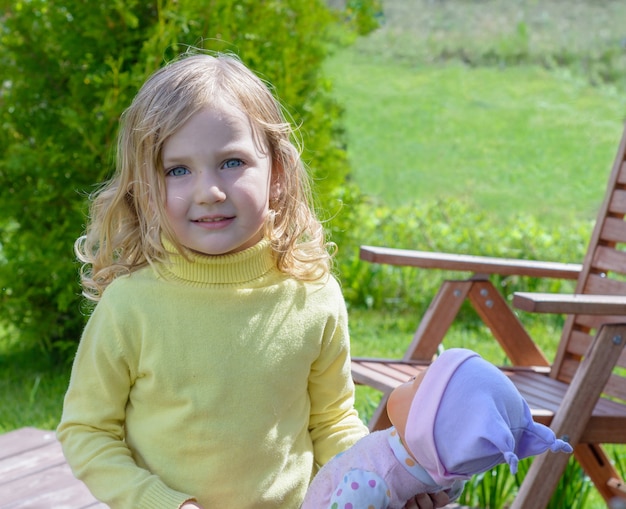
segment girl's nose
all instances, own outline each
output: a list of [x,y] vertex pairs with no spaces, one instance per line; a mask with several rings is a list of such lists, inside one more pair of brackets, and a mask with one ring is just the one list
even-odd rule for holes
[[211,175],[210,172],[202,172],[197,180],[195,184],[194,195],[195,200],[199,203],[216,203],[224,201],[226,198],[226,194],[219,180],[215,175]]

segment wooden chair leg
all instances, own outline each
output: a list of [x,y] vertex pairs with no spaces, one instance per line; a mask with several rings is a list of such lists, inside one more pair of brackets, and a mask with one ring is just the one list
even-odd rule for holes
[[[551,427],[557,436],[566,437],[577,447],[597,400],[615,365],[626,342],[626,325],[622,324],[602,325],[595,338],[588,353],[583,360],[573,378],[561,404],[555,415]],[[568,461],[568,455],[547,452],[534,459],[510,509],[540,509],[546,507],[563,472]]]
[[381,399],[379,404],[369,421],[368,424],[370,431],[375,431],[385,429],[391,426],[392,424],[389,418],[386,410],[386,406],[389,395],[388,394],[384,394]]
[[470,280],[456,281],[443,281],[443,283],[421,320],[417,330],[403,360],[431,360],[436,353],[438,349],[467,296],[474,282]]
[[[604,500],[608,501],[615,497],[626,497],[626,492],[623,487],[623,482],[603,448],[598,444],[585,444],[576,445],[575,452],[576,459],[592,481]],[[621,481],[622,487],[618,486]]]
[[520,366],[549,366],[549,362],[522,325],[514,311],[489,280],[476,280],[473,284],[468,296],[474,308],[484,323],[488,326],[492,333],[503,349],[513,365]]

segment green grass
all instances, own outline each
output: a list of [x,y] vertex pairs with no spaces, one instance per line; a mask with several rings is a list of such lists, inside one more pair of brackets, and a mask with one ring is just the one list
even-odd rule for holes
[[559,222],[570,219],[593,217],[603,196],[604,184],[620,137],[626,105],[626,95],[617,93],[610,87],[593,87],[562,72],[553,72],[537,67],[470,68],[462,64],[415,66],[371,60],[352,47],[336,54],[328,63],[327,70],[336,85],[335,96],[345,106],[349,157],[356,181],[363,191],[393,205],[444,197],[460,197],[472,200],[477,208],[498,215],[513,215],[531,210],[548,221]]
[[0,433],[27,426],[43,429],[55,429],[61,416],[63,396],[69,380],[69,367],[63,364],[58,365],[39,349],[25,349],[15,342],[6,337],[0,340],[0,410]]

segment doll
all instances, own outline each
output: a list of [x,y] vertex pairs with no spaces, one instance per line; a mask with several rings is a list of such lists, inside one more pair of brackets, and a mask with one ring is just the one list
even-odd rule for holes
[[404,507],[406,501],[420,493],[432,493],[445,490],[451,501],[460,495],[467,480],[472,476],[486,471],[502,463],[508,464],[512,474],[516,473],[518,460],[548,451],[572,453],[573,449],[568,443],[556,438],[551,429],[533,421],[528,405],[510,380],[497,368],[472,351],[458,348],[445,351],[425,371],[393,390],[386,406],[393,427],[367,435],[345,452],[335,457],[320,470],[309,487],[302,509],[391,509]]

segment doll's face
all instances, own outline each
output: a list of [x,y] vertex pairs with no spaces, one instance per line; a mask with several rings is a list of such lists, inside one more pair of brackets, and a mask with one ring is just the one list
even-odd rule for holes
[[428,369],[424,369],[415,377],[403,384],[395,388],[390,395],[387,404],[387,413],[393,425],[394,425],[403,441],[405,436],[406,424],[413,399]]

